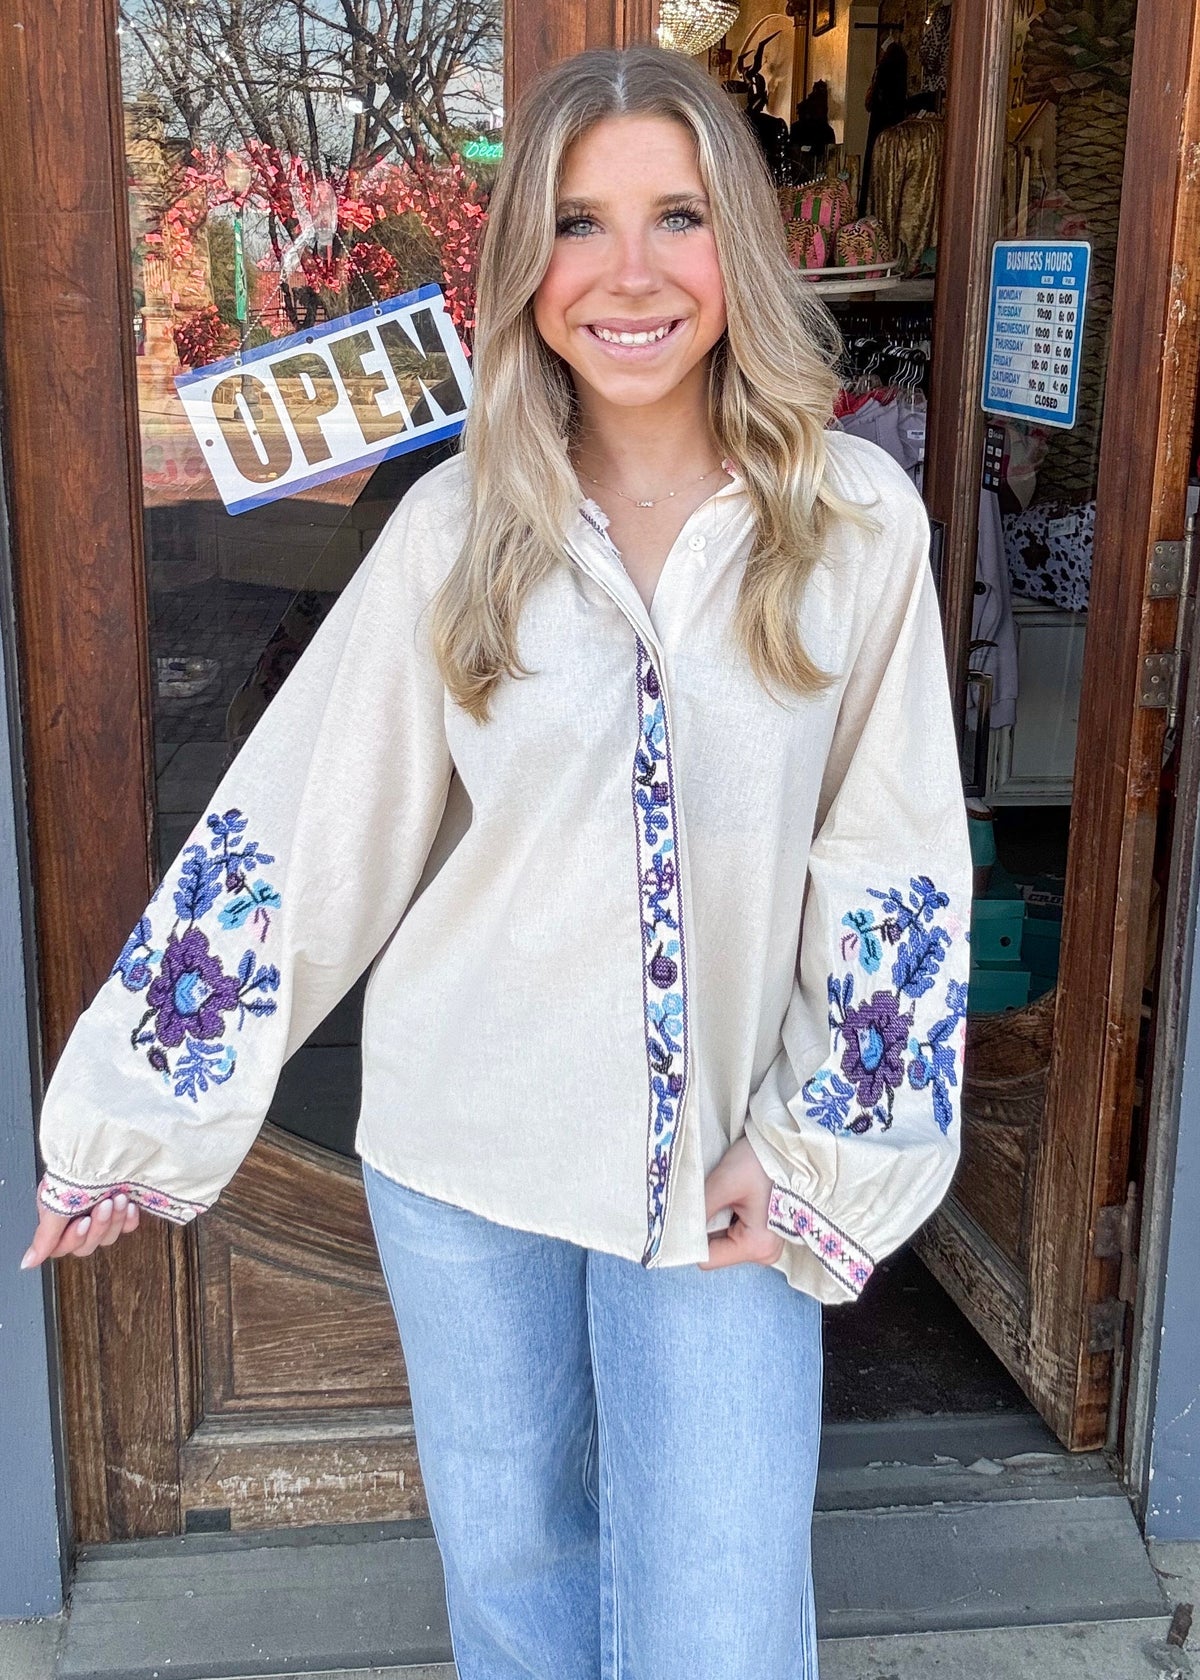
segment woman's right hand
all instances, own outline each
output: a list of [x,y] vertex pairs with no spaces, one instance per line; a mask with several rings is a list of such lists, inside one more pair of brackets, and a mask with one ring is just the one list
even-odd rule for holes
[[23,1269],[39,1265],[45,1260],[88,1256],[99,1246],[111,1246],[123,1235],[136,1229],[139,1222],[139,1207],[122,1192],[98,1203],[84,1214],[74,1216],[57,1213],[38,1202],[38,1224],[31,1244],[22,1261]]

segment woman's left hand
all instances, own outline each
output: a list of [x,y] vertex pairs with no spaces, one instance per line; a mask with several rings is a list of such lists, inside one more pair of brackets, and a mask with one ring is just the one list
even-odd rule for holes
[[710,1219],[723,1209],[731,1209],[734,1217],[727,1230],[710,1233],[709,1240],[709,1260],[699,1264],[704,1270],[742,1263],[773,1264],[782,1253],[784,1240],[768,1229],[767,1217],[772,1181],[760,1163],[747,1139],[743,1136],[733,1144],[709,1175],[706,1184],[706,1217]]

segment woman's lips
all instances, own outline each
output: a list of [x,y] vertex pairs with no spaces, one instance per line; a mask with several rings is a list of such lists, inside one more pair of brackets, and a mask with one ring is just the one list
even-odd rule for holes
[[672,343],[684,324],[683,318],[674,320],[668,330],[661,336],[642,343],[629,344],[620,342],[613,338],[604,338],[590,323],[581,329],[597,349],[621,361],[643,361],[652,359],[666,346]]

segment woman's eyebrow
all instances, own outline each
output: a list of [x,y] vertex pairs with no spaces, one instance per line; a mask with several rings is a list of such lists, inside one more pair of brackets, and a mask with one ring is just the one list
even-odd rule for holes
[[[603,209],[606,202],[602,199],[589,199],[574,197],[560,200],[556,206],[556,212],[560,215],[582,215],[590,211]],[[678,191],[661,194],[653,202],[654,208],[660,208],[683,201],[693,202],[707,206],[708,200],[703,191],[687,188]]]

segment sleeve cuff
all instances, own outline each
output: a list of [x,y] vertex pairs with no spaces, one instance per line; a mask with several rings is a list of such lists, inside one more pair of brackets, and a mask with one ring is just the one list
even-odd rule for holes
[[82,1214],[106,1198],[119,1192],[144,1209],[177,1224],[186,1224],[207,1209],[205,1205],[188,1201],[134,1181],[119,1181],[98,1185],[83,1185],[46,1170],[37,1186],[37,1197],[40,1204],[57,1213],[72,1217]]
[[860,1295],[874,1269],[875,1262],[867,1252],[814,1207],[785,1186],[774,1180],[768,1206],[768,1228],[786,1240],[801,1242],[813,1252],[833,1277],[856,1297]]

